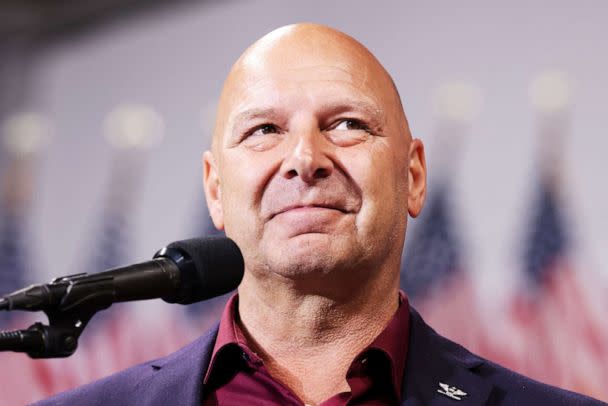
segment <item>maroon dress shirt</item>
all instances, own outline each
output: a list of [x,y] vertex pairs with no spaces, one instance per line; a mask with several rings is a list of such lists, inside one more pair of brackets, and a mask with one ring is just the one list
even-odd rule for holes
[[[238,321],[238,295],[234,294],[227,303],[220,321],[219,329],[209,368],[204,379],[203,405],[270,405],[303,406],[305,403],[280,382],[272,377],[264,366],[263,362],[249,346]],[[364,405],[398,405],[401,399],[401,391],[406,361],[409,332],[409,304],[404,292],[399,293],[399,308],[386,327],[371,344],[355,357],[346,374],[346,380],[350,387],[350,392],[339,393],[322,402],[321,406]],[[322,364],[317,368],[323,368]]]

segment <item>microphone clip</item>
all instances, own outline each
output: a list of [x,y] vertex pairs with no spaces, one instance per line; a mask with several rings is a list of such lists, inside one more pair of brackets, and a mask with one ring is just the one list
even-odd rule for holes
[[[114,293],[111,284],[111,278],[104,277],[109,279],[105,289],[103,284],[91,285],[91,280],[82,278],[85,274],[79,274],[55,279],[48,286],[61,288],[63,295],[59,296],[53,306],[45,306],[42,310],[47,315],[49,322],[48,326],[38,321],[24,330],[0,331],[0,351],[25,352],[33,359],[46,358],[63,358],[68,357],[74,353],[78,346],[78,340],[84,329],[93,316],[99,311],[108,308],[113,302]],[[25,296],[39,295],[38,291],[41,285],[36,285],[23,290]],[[104,278],[100,274],[100,281]],[[10,302],[6,307],[10,309]]]

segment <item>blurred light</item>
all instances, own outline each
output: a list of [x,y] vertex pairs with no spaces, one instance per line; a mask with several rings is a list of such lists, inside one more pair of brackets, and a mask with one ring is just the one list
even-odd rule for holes
[[8,151],[12,154],[20,156],[27,156],[35,153],[44,147],[48,144],[52,135],[52,128],[50,118],[39,113],[29,112],[23,112],[8,116],[3,122],[2,127],[3,143]]
[[532,105],[541,112],[548,113],[556,112],[562,110],[567,107],[570,101],[571,88],[568,76],[563,72],[555,70],[550,70],[541,73],[531,82],[529,90],[529,95]]
[[106,116],[104,124],[104,132],[107,139],[112,146],[119,149],[138,148],[147,148],[155,146],[159,144],[163,137],[164,131],[164,122],[162,116],[149,106],[141,104],[121,104],[116,107]]
[[458,121],[469,122],[476,118],[480,113],[483,102],[481,90],[475,84],[458,81],[447,82],[439,86],[435,91],[433,97],[434,108],[437,115],[442,118]]

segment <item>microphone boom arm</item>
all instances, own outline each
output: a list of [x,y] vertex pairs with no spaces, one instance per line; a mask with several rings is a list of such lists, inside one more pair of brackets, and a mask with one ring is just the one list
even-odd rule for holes
[[[43,310],[49,320],[49,326],[38,322],[24,330],[6,331],[0,332],[0,351],[26,352],[31,358],[53,358],[68,357],[76,351],[79,337],[90,320],[96,313],[109,307],[114,303],[123,299],[121,290],[116,289],[115,278],[137,278],[143,274],[138,269],[145,267],[147,263],[126,267],[124,272],[118,273],[112,270],[95,274],[80,273],[53,279],[49,285],[33,285],[14,293],[19,293],[13,301],[5,296],[0,303],[0,307],[11,311],[15,301],[22,299],[21,309],[34,311]],[[171,280],[172,272],[169,271],[155,281],[148,280],[147,286],[154,285],[153,294],[147,289],[143,289],[134,295],[133,291],[129,292],[129,300],[139,300],[157,298],[160,289],[166,289],[168,295],[175,289],[167,280]],[[171,261],[163,257],[148,261],[164,269],[176,268]]]

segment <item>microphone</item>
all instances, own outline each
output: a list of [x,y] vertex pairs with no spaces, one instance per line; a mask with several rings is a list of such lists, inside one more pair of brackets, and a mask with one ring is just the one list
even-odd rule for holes
[[99,310],[109,307],[112,303],[119,302],[160,298],[170,303],[189,304],[225,294],[237,288],[242,279],[244,271],[244,261],[238,246],[230,239],[223,237],[197,238],[174,242],[158,251],[150,261],[90,274],[84,273],[55,278],[48,284],[33,285],[4,296],[0,298],[0,310],[10,310],[42,311],[54,313],[68,313],[83,307]]

